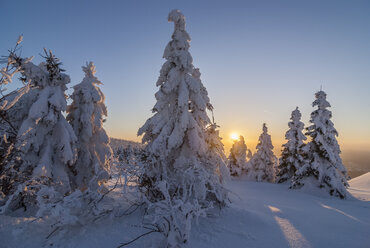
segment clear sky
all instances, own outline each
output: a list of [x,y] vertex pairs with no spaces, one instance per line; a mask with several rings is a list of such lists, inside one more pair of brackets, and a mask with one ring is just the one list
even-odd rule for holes
[[0,15],[1,25],[0,54],[5,55],[14,44],[19,34],[24,34],[22,56],[36,55],[34,61],[39,62],[43,47],[50,49],[60,58],[72,80],[71,87],[83,79],[81,67],[86,61],[93,61],[97,67],[97,75],[104,84],[103,88],[109,113],[106,128],[110,136],[138,141],[137,130],[152,114],[150,110],[155,103],[156,81],[163,62],[163,51],[173,31],[173,24],[167,22],[168,11],[175,8],[180,9],[187,17],[187,30],[192,38],[190,51],[193,57],[195,66],[200,68],[203,82],[214,106],[216,122],[221,126],[221,131],[227,150],[231,143],[230,135],[234,132],[243,135],[249,148],[254,149],[262,127],[262,122],[266,122],[277,150],[283,142],[291,112],[296,106],[300,107],[306,126],[312,109],[311,105],[316,91],[322,86],[332,107],[334,125],[340,133],[339,140],[342,149],[370,149],[370,1],[302,1],[298,0],[288,1],[204,1],[91,1],[16,1],[0,0]]

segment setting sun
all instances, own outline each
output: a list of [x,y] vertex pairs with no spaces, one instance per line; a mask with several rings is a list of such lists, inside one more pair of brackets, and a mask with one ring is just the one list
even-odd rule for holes
[[231,139],[234,140],[234,141],[239,139],[239,135],[236,133],[232,133],[231,135]]

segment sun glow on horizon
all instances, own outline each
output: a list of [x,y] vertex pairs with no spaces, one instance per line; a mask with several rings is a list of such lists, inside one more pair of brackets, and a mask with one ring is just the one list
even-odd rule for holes
[[232,133],[230,136],[233,141],[235,141],[239,139],[239,135],[236,133]]

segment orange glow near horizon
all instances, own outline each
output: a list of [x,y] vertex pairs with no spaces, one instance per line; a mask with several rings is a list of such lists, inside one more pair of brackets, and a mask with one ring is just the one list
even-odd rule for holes
[[[235,126],[229,126],[223,129],[220,129],[220,135],[222,139],[224,146],[225,153],[228,154],[235,140],[238,140],[240,135],[244,137],[247,148],[254,152],[255,152],[257,143],[258,143],[258,138],[260,134],[260,128],[258,124],[254,127],[247,127],[244,131],[241,127]],[[359,142],[354,139],[350,140],[348,137],[344,137],[342,135],[337,138],[342,151],[360,150],[361,151],[370,151],[370,142]],[[134,131],[138,128],[132,128],[132,131],[123,129],[120,126],[115,128],[107,128],[106,130],[109,136],[115,138],[128,140],[141,143],[141,137],[136,136],[136,132]],[[286,141],[284,135],[286,130],[277,128],[270,126],[269,132],[271,135],[274,148],[275,155],[280,156],[282,147],[281,147]],[[252,132],[252,129],[257,131]],[[308,142],[309,140],[305,141]]]

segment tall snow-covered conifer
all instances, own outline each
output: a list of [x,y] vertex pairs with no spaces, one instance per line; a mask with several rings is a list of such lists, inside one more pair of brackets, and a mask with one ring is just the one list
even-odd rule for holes
[[260,136],[258,145],[256,147],[257,151],[253,156],[250,162],[252,170],[249,175],[257,181],[261,181],[274,182],[275,178],[275,168],[277,163],[277,159],[273,152],[273,146],[271,140],[271,136],[267,133],[268,131],[266,124],[264,122],[263,127],[263,132]]
[[342,162],[340,155],[341,151],[338,143],[336,137],[338,133],[331,120],[332,114],[327,108],[331,107],[330,103],[326,100],[326,93],[320,89],[315,95],[315,100],[312,105],[313,107],[317,106],[317,109],[312,112],[310,122],[312,125],[308,127],[306,135],[310,136],[312,140],[307,145],[307,150],[309,162],[298,170],[292,181],[292,188],[299,188],[306,184],[313,184],[321,188],[326,188],[330,194],[342,198],[346,198],[348,194],[346,188],[348,186],[347,179],[347,171]]
[[208,94],[200,79],[199,69],[194,68],[189,50],[190,37],[185,28],[185,17],[180,11],[174,10],[169,13],[168,20],[174,23],[175,27],[172,39],[166,47],[163,56],[166,60],[161,69],[159,78],[156,85],[160,88],[155,95],[157,102],[152,110],[154,114],[138,131],[138,135],[143,135],[142,141],[147,144],[146,149],[151,155],[140,183],[145,190],[149,205],[148,208],[156,212],[153,215],[154,221],[166,236],[167,246],[176,247],[182,243],[186,243],[190,232],[192,218],[205,214],[206,210],[216,205],[222,206],[226,200],[226,192],[221,184],[220,177],[217,173],[217,165],[213,163],[213,160],[209,160],[209,148],[206,141],[207,136],[206,129],[207,125],[211,124],[206,112],[207,109],[212,110]]
[[108,177],[107,171],[109,166],[108,162],[113,154],[109,144],[109,139],[103,127],[104,116],[107,116],[107,109],[104,103],[105,97],[98,85],[102,84],[95,75],[95,66],[91,61],[81,68],[85,73],[85,77],[81,83],[73,87],[74,91],[71,97],[73,101],[68,107],[67,112],[68,112],[67,119],[71,124],[78,139],[77,150],[78,157],[75,164],[76,178],[75,182],[77,187],[81,188],[88,187],[90,182],[98,182],[98,180],[90,181],[95,177],[98,179],[103,179]]
[[298,107],[291,113],[291,120],[288,124],[289,128],[285,135],[287,142],[283,146],[282,154],[278,164],[279,171],[277,175],[277,182],[282,183],[286,181],[291,179],[294,175],[296,170],[302,167],[306,162],[305,158],[305,154],[303,148],[305,146],[304,142],[307,138],[302,132],[304,128],[304,124],[301,120],[301,114]]
[[240,136],[238,140],[235,140],[230,150],[230,153],[228,159],[228,165],[230,172],[231,176],[239,176],[242,174],[242,170],[246,168],[247,158],[247,147],[245,143],[244,138],[243,136]]

